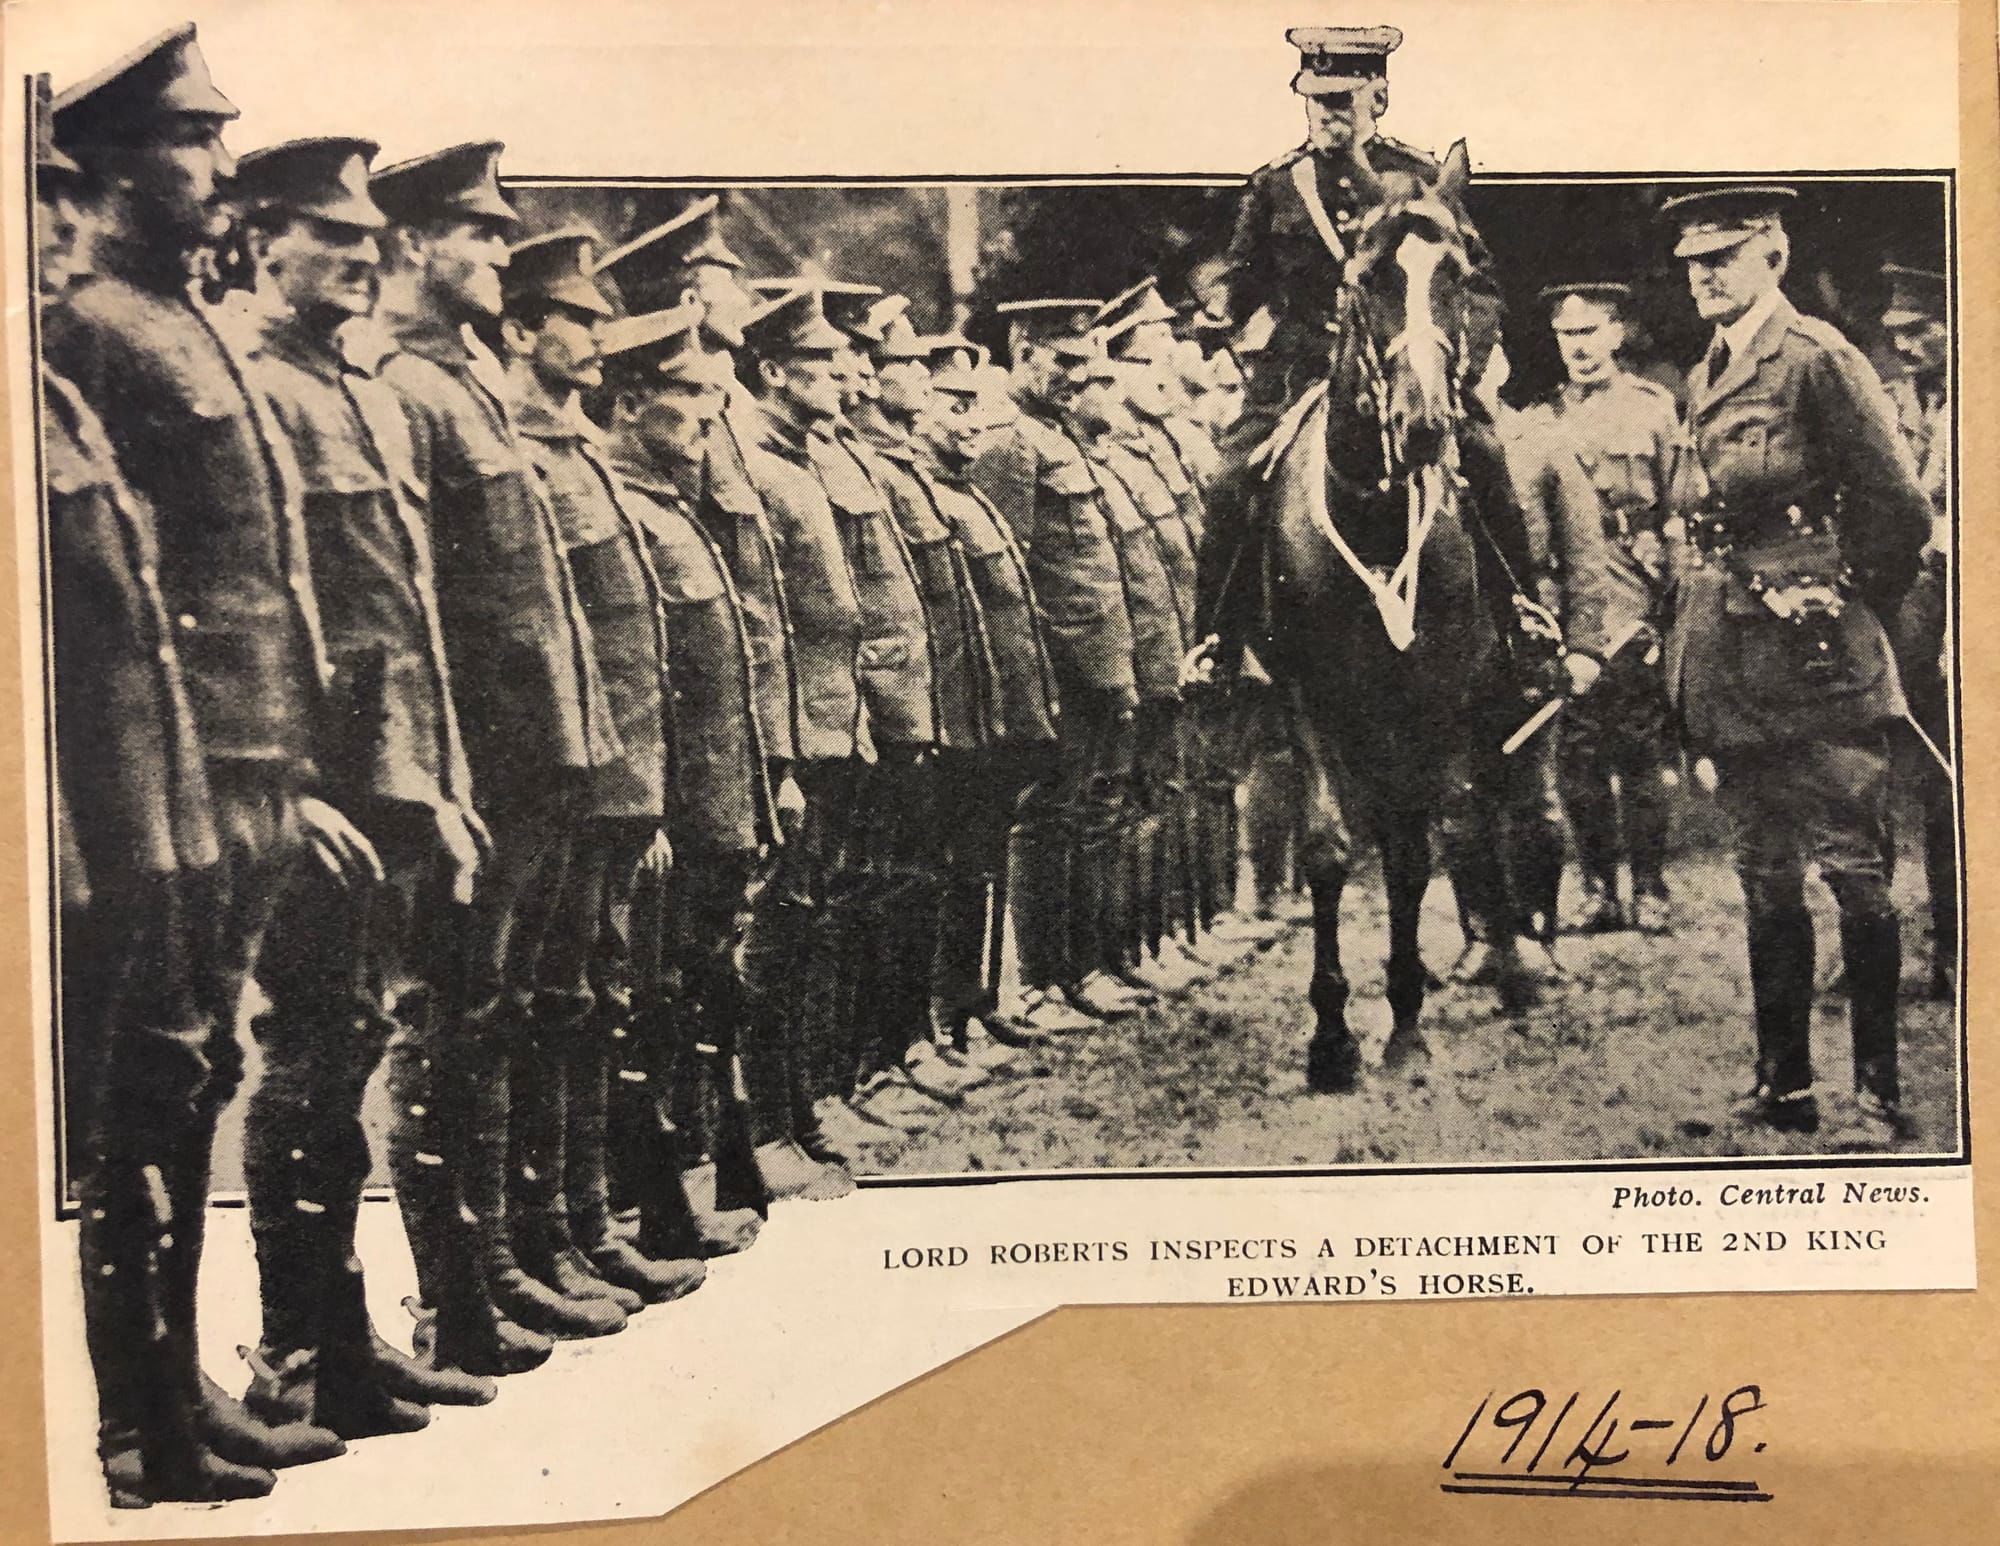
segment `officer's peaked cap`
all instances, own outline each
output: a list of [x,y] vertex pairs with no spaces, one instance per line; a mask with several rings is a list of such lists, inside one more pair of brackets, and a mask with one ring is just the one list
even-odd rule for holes
[[1779,228],[1781,215],[1797,198],[1796,190],[1780,185],[1737,185],[1697,191],[1670,198],[1661,207],[1661,216],[1676,223],[1680,233],[1673,252],[1676,258],[1693,257],[1726,250],[1752,237]]
[[1387,56],[1402,44],[1403,36],[1399,29],[1387,25],[1364,27],[1300,27],[1287,30],[1286,41],[1300,51],[1300,69],[1291,82],[1293,91],[1301,95],[1345,95],[1387,75]]
[[817,286],[801,286],[789,290],[757,308],[742,324],[747,347],[761,358],[780,359],[792,356],[835,353],[849,346],[849,336],[826,318],[823,292]]
[[1886,263],[1882,273],[1891,283],[1891,299],[1881,319],[1886,327],[1907,327],[1926,321],[1943,321],[1946,310],[1946,283],[1944,274],[1894,263]]

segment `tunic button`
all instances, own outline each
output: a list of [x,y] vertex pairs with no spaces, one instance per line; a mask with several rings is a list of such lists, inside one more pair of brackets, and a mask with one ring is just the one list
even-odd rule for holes
[[172,646],[162,645],[158,651],[158,658],[164,664],[170,665],[174,662],[175,656]]
[[178,625],[182,630],[193,631],[197,626],[197,620],[194,614],[184,613],[177,618]]
[[150,587],[157,585],[158,579],[158,572],[156,566],[149,564],[140,566],[138,573],[142,582]]

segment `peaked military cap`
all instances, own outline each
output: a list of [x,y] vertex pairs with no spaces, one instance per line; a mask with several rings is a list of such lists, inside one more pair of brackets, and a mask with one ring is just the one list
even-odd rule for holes
[[720,205],[719,195],[708,195],[694,201],[667,221],[628,240],[600,258],[596,273],[613,278],[624,298],[636,307],[652,301],[667,302],[666,289],[679,289],[689,269],[708,263],[740,271],[743,261],[728,248],[721,235],[717,215]]
[[1058,338],[1052,346],[1057,358],[1065,364],[1064,376],[1073,384],[1082,385],[1094,380],[1111,380],[1117,378],[1118,372],[1107,351],[1107,339],[1101,331],[1093,329],[1085,333]]
[[997,305],[994,312],[1011,328],[1019,328],[1031,338],[1045,339],[1077,334],[1087,328],[1102,304],[1097,299],[1053,298],[1012,301]]
[[497,167],[505,145],[496,141],[464,143],[395,164],[372,173],[369,193],[393,223],[407,224],[458,217],[518,224],[518,217],[500,191]]
[[317,137],[288,141],[248,153],[239,160],[234,192],[238,203],[247,211],[280,210],[351,227],[379,229],[389,221],[370,196],[369,164],[380,148],[371,140],[348,137]]
[[1579,281],[1546,286],[1538,294],[1538,300],[1549,308],[1552,325],[1578,324],[1587,316],[1583,306],[1591,306],[1615,313],[1622,312],[1631,300],[1632,292],[1628,284],[1608,281]]
[[974,356],[964,351],[954,351],[941,358],[934,357],[931,384],[935,391],[949,395],[964,397],[978,397],[982,390],[978,364],[974,364]]
[[909,298],[901,295],[890,295],[870,307],[857,334],[869,339],[872,352],[881,362],[900,362],[929,361],[932,352],[929,340],[918,334],[908,315]]
[[822,290],[816,286],[802,286],[787,291],[757,308],[742,324],[746,345],[757,356],[773,359],[812,354],[832,354],[849,347],[849,336],[827,319]]
[[1796,189],[1779,185],[1740,185],[1698,191],[1670,198],[1661,206],[1661,215],[1679,225],[1680,234],[1672,254],[1679,259],[1723,251],[1780,226],[1780,214],[1796,200]]
[[63,147],[142,134],[179,115],[195,115],[229,121],[240,115],[236,106],[216,89],[196,40],[196,26],[191,22],[166,31],[124,57],[56,96],[52,104],[54,141]]
[[1402,44],[1403,36],[1399,29],[1387,25],[1368,27],[1300,27],[1287,30],[1286,41],[1301,52],[1300,69],[1291,82],[1292,90],[1301,95],[1346,95],[1375,80],[1387,78],[1387,56]]
[[1157,281],[1153,276],[1148,276],[1099,307],[1092,319],[1092,325],[1105,331],[1108,338],[1116,338],[1147,324],[1164,323],[1170,326],[1176,321],[1176,313],[1159,293]]
[[34,77],[34,108],[35,166],[37,177],[51,182],[79,177],[82,172],[81,166],[55,144],[50,82],[46,73]]
[[616,315],[592,279],[592,261],[599,239],[595,232],[582,226],[571,226],[523,240],[509,248],[509,264],[502,274],[503,296],[510,309],[525,301],[549,301],[606,318]]
[[600,349],[608,369],[621,380],[670,382],[727,387],[734,379],[726,353],[704,348],[703,309],[696,303],[616,319],[605,326],[600,336]]
[[1943,321],[1946,310],[1946,282],[1943,274],[1894,263],[1886,263],[1881,271],[1891,284],[1891,298],[1882,318],[1883,325],[1891,328],[1906,327],[1926,321]]
[[822,310],[828,321],[862,343],[871,345],[879,341],[868,329],[867,317],[872,303],[884,295],[881,287],[861,282],[832,278],[816,265],[809,262],[801,264],[799,274],[787,277],[774,277],[751,281],[750,288],[759,295],[775,297],[793,294],[809,289],[818,293]]
[[920,341],[935,373],[954,370],[972,374],[984,368],[989,362],[988,350],[954,331],[922,337]]

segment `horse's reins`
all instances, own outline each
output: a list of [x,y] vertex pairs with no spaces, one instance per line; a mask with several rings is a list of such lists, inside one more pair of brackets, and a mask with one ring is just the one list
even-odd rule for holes
[[[1440,515],[1455,510],[1459,483],[1456,433],[1446,434],[1446,459],[1417,468],[1399,466],[1390,414],[1387,365],[1421,343],[1437,342],[1451,366],[1448,376],[1449,405],[1453,430],[1461,416],[1467,351],[1434,322],[1404,329],[1379,350],[1368,327],[1359,285],[1342,281],[1336,328],[1362,370],[1362,395],[1380,436],[1383,473],[1377,489],[1386,494],[1400,477],[1406,488],[1406,547],[1401,559],[1387,574],[1363,560],[1333,520],[1325,498],[1328,467],[1324,435],[1307,438],[1306,507],[1312,524],[1371,596],[1392,644],[1401,652],[1414,642],[1418,574],[1422,550]],[[1272,437],[1252,458],[1264,462],[1263,477],[1269,482],[1310,416],[1330,398],[1331,378],[1316,384],[1287,413]]]

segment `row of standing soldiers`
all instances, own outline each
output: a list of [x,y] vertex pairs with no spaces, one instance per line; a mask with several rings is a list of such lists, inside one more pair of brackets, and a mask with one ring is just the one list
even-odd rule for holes
[[[348,1438],[424,1427],[429,1404],[489,1402],[501,1377],[700,1285],[706,1257],[747,1247],[774,1199],[840,1196],[857,1151],[921,1127],[1036,1041],[1101,1027],[1242,957],[1272,930],[1229,914],[1237,872],[1228,709],[1185,687],[1209,444],[1177,395],[1172,314],[1148,282],[1107,303],[1050,300],[1011,307],[1014,396],[1000,406],[965,339],[917,333],[902,298],[813,274],[747,287],[707,199],[610,252],[586,229],[523,236],[497,179],[500,144],[465,144],[376,171],[367,140],[302,139],[233,159],[219,137],[234,114],[184,26],[46,103],[39,157],[44,435],[53,621],[69,1163],[81,1200],[85,1307],[105,1469],[116,1504],[261,1496],[275,1468],[338,1454]],[[194,1315],[217,1120],[244,1080],[244,1015],[262,1065],[248,1102],[244,1157],[264,1324],[240,1401],[201,1368]],[[392,1179],[418,1272],[413,1357],[371,1323],[354,1232],[371,1161],[363,1095],[386,1061]],[[1019,989],[999,1002],[1006,918],[1018,937]]]

